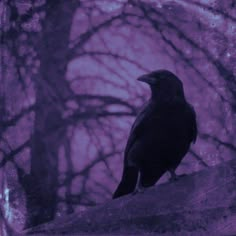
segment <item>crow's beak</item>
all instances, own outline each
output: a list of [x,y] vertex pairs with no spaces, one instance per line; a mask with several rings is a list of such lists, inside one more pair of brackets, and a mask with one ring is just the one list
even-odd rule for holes
[[141,76],[136,80],[147,83],[148,84],[152,85],[156,83],[156,79],[152,77],[148,74]]

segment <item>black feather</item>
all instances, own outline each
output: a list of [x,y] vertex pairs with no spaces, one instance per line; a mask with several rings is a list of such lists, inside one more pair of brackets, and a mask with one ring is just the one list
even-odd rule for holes
[[140,77],[139,80],[148,83],[151,88],[152,94],[151,98],[137,117],[132,127],[125,150],[124,161],[124,169],[121,182],[112,198],[116,198],[134,191],[138,177],[138,171],[140,174],[140,184],[144,187],[148,187],[154,185],[165,172],[171,170],[175,170],[189,149],[191,142],[196,142],[197,132],[196,115],[194,109],[185,99],[182,82],[172,73],[165,70],[153,72],[147,75]]

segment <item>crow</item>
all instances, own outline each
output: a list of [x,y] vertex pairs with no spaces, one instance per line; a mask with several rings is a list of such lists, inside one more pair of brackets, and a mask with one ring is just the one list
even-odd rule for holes
[[167,70],[156,70],[137,79],[150,85],[151,91],[151,98],[138,115],[131,129],[130,135],[128,139],[124,154],[124,164],[122,178],[116,190],[113,195],[113,199],[117,198],[135,191],[139,191],[147,187],[153,186],[161,177],[165,172],[169,171],[171,175],[171,179],[176,179],[175,171],[189,149],[191,142],[195,143],[197,136],[197,130],[196,115],[194,109],[186,100],[184,93],[183,85],[180,79],[174,74]]

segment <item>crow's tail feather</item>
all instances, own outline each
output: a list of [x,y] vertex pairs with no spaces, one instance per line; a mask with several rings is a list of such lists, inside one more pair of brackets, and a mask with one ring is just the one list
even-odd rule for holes
[[124,168],[123,173],[121,181],[113,195],[113,199],[117,198],[130,193],[134,191],[135,189],[138,177],[138,170],[136,167],[130,166],[132,167],[129,166],[125,167]]

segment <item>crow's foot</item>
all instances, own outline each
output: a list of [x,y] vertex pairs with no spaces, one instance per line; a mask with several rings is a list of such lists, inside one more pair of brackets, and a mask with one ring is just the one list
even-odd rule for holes
[[170,182],[179,180],[181,178],[186,176],[188,174],[175,175],[177,174],[173,173],[175,174],[171,173],[171,177],[169,179]]
[[145,187],[140,186],[138,187],[134,190],[132,194],[135,195],[139,193],[144,193],[146,189]]

